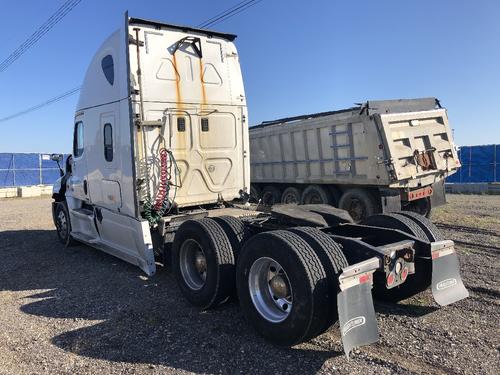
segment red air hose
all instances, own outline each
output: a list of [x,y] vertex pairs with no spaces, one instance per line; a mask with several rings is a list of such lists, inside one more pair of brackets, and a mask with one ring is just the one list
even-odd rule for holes
[[153,206],[156,211],[160,210],[163,206],[165,199],[167,198],[170,186],[170,177],[168,169],[168,151],[164,148],[162,148],[159,153],[160,155],[160,173],[158,190],[155,199]]

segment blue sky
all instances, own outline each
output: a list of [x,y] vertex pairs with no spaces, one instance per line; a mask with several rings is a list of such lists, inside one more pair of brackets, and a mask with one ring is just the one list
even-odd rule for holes
[[[405,1],[263,0],[260,4],[216,26],[217,30],[238,34],[237,44],[244,77],[251,124],[280,117],[344,108],[363,100],[436,96],[447,108],[457,144],[464,145],[500,143],[500,121],[497,115],[500,101],[500,1]],[[84,0],[24,55],[0,75],[0,118],[37,104],[79,85],[92,56],[103,40],[121,25],[124,12],[128,9],[131,15],[179,24],[196,25],[235,4],[239,0],[186,0],[180,1]],[[77,94],[58,103],[1,124],[0,152],[68,152],[71,148],[73,114],[77,99]],[[20,0],[2,3],[3,26],[0,60],[4,59],[63,4],[64,0]]]

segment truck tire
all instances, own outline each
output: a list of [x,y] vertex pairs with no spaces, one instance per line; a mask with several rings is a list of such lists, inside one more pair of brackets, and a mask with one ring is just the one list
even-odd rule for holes
[[328,189],[318,185],[308,185],[302,193],[301,200],[301,204],[331,204],[334,202]]
[[276,186],[270,185],[264,187],[262,194],[262,202],[264,205],[271,206],[280,202],[281,198],[281,192]]
[[251,184],[250,191],[250,201],[257,204],[261,197],[261,190],[259,186],[254,184]]
[[348,211],[351,216],[355,222],[359,222],[375,214],[380,211],[379,206],[372,194],[369,191],[357,188],[346,189],[339,200],[338,208]]
[[288,231],[278,230],[261,233],[251,238],[245,245],[238,260],[236,276],[239,301],[244,315],[257,332],[268,340],[278,345],[289,346],[297,344],[312,337],[325,326],[325,322],[328,318],[329,308],[327,303],[328,289],[325,271],[313,249],[298,235]]
[[327,297],[329,310],[328,317],[323,327],[314,335],[319,335],[326,331],[332,325],[338,321],[337,296],[339,290],[338,277],[344,268],[348,266],[348,262],[343,253],[341,246],[325,233],[316,228],[310,227],[297,227],[288,230],[297,234],[308,243],[315,252],[321,262],[326,274],[329,288]]
[[189,302],[202,309],[208,309],[221,303],[234,293],[235,262],[229,239],[221,226],[216,222],[207,218],[197,220],[188,220],[181,225],[175,235],[172,247],[172,265],[176,280],[182,293]]
[[239,219],[235,217],[229,216],[222,216],[216,217],[209,218],[219,224],[219,226],[223,229],[229,240],[232,250],[235,261],[236,263],[244,243],[250,238],[250,232],[247,226]]
[[399,214],[409,218],[409,219],[413,220],[416,224],[420,226],[425,233],[429,241],[435,242],[436,241],[440,241],[445,239],[441,231],[437,228],[435,224],[433,223],[426,217],[410,211],[403,211],[399,213]]
[[422,228],[416,222],[409,218],[399,213],[391,213],[389,214],[379,214],[371,216],[362,221],[362,225],[368,225],[400,230],[404,232],[412,235],[427,242],[428,238]]
[[[408,276],[406,280],[403,284],[387,290],[384,286],[375,284],[373,291],[374,297],[380,300],[394,302],[398,302],[413,296],[425,290],[431,285],[432,271],[432,264],[423,260],[416,259],[415,264],[415,273]],[[382,227],[384,228],[397,229],[414,236],[424,241],[428,241],[428,237],[422,228],[416,222],[401,214],[381,214],[372,216],[362,222],[362,224]]]
[[69,212],[66,201],[62,201],[57,204],[54,215],[54,220],[56,228],[56,232],[59,240],[66,248],[75,244],[75,240],[71,237],[71,224],[70,219]]
[[288,204],[300,204],[301,200],[301,192],[298,188],[294,187],[290,187],[286,188],[281,196],[281,203]]
[[424,198],[422,198],[415,201],[409,202],[403,205],[403,208],[404,212],[414,212],[429,218],[431,217],[431,208],[432,210],[431,199],[428,197]]

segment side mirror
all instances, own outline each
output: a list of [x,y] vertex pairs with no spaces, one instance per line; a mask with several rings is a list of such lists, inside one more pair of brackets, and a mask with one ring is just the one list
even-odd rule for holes
[[51,160],[56,162],[59,169],[60,176],[62,177],[64,174],[64,172],[62,168],[61,167],[60,162],[63,161],[64,158],[63,154],[51,154]]
[[63,159],[63,154],[51,154],[51,160],[54,161],[58,162],[59,164]]

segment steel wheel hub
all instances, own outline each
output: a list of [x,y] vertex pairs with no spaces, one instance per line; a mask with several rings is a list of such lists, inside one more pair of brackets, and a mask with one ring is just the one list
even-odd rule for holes
[[292,288],[288,277],[282,266],[272,258],[265,257],[261,257],[254,262],[250,268],[248,281],[250,294],[253,303],[256,309],[263,318],[271,322],[276,323],[284,321],[289,315],[293,305]]
[[181,274],[187,286],[193,290],[200,290],[205,284],[207,273],[207,263],[205,254],[200,244],[195,239],[186,239],[181,246],[179,253],[179,263]]

